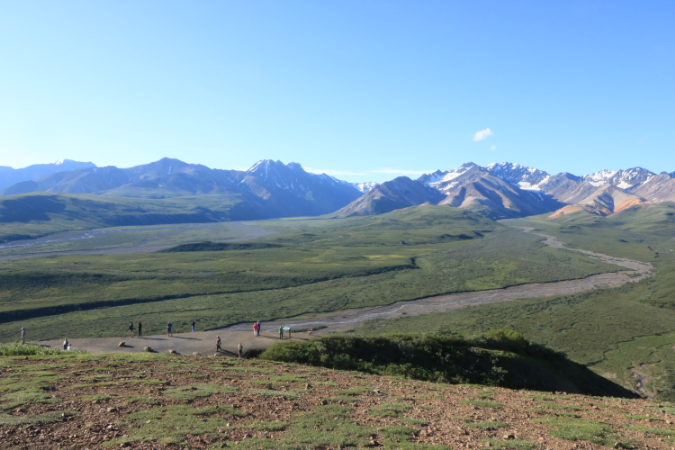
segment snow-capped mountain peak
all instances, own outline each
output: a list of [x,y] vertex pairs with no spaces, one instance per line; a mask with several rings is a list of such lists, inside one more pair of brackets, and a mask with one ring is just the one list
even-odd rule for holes
[[516,185],[525,190],[543,190],[542,187],[550,178],[549,174],[536,168],[525,166],[515,163],[504,162],[500,163],[491,163],[484,168],[493,175],[511,184]]

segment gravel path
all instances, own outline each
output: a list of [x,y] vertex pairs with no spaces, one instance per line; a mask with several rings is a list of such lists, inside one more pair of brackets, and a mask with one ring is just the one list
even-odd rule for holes
[[[84,338],[68,339],[73,349],[82,349],[92,353],[110,353],[143,352],[145,347],[151,347],[155,352],[164,353],[173,350],[180,354],[192,354],[196,352],[202,355],[211,355],[215,353],[216,347],[216,337],[220,335],[222,342],[221,347],[223,351],[219,354],[232,356],[236,355],[238,344],[242,343],[244,352],[255,350],[263,350],[275,343],[280,342],[278,332],[263,333],[258,337],[254,337],[251,325],[251,331],[237,331],[224,333],[217,331],[207,331],[191,333],[173,333],[173,338],[166,335],[157,335],[129,338],[131,337],[97,338]],[[56,348],[62,348],[63,339],[44,341],[36,343]],[[309,339],[306,333],[295,333],[290,340],[295,341],[300,341]],[[124,347],[119,347],[118,344],[122,341],[126,342]]]

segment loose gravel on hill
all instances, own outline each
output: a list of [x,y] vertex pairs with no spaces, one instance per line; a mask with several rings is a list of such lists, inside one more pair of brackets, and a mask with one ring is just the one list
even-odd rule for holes
[[675,448],[675,406],[644,400],[630,400],[547,393],[465,385],[445,385],[311,367],[223,357],[183,356],[148,354],[113,354],[97,355],[72,353],[58,356],[0,358],[0,449],[93,449],[113,447],[148,449],[207,448],[260,449],[329,449],[362,448],[443,450],[448,448],[543,449],[592,449],[613,448],[668,449]]

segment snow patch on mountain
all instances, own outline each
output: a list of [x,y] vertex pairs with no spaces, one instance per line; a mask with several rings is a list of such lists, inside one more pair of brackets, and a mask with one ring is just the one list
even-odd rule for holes
[[364,194],[369,192],[381,184],[382,183],[374,182],[365,182],[361,183],[352,183],[353,186]]

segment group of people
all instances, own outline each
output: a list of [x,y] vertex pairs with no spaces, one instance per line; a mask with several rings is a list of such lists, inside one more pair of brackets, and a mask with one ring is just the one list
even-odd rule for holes
[[[169,320],[166,325],[166,331],[168,337],[172,337],[172,324]],[[131,321],[128,325],[128,330],[132,339],[134,336],[134,325]],[[138,337],[142,337],[142,323],[138,322],[137,330],[138,334]],[[196,330],[196,322],[194,319],[191,323],[191,330],[193,334]],[[22,343],[24,338],[25,334],[22,327]]]
[[[222,343],[220,336],[218,335],[216,338],[216,352],[222,351],[221,345]],[[238,357],[241,358],[243,354],[243,346],[241,342],[240,342],[237,347],[238,353]]]

